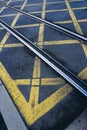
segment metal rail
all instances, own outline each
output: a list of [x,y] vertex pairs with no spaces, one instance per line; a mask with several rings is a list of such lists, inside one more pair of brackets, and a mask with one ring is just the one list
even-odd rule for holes
[[23,14],[36,20],[40,22],[42,22],[46,24],[52,28],[56,30],[66,34],[81,41],[84,41],[84,45],[86,43],[87,45],[87,37],[85,37],[85,36],[80,34],[67,29],[57,24],[57,25],[46,20],[31,14],[16,8],[8,5],[4,3],[0,2],[1,4],[7,7],[17,11]]
[[33,52],[41,59],[46,63],[54,70],[59,74],[67,81],[76,88],[83,94],[86,96],[87,96],[87,85],[82,81],[75,75],[66,68],[60,63],[54,59],[45,52],[42,50],[31,41],[17,31],[9,26],[9,25],[4,22],[5,21],[0,20],[0,25],[4,28],[9,32],[16,38],[21,42]]

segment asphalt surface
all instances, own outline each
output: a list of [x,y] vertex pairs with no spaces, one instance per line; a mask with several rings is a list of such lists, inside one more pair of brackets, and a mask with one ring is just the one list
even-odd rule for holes
[[[87,106],[87,99],[79,92],[71,86],[56,73],[46,64],[37,58],[30,50],[25,47],[15,38],[0,27],[0,77],[5,85],[17,108],[20,112],[22,117],[30,130],[64,130]],[[80,79],[87,83],[87,45],[83,44],[82,42],[72,38],[64,34],[54,30],[47,26],[23,15],[14,10],[0,6],[0,19],[1,19],[13,27],[36,44],[50,55],[61,63],[76,75],[80,77]],[[24,0],[17,0],[7,1],[3,0],[7,3],[10,1],[9,6],[10,5],[18,8],[47,20],[53,22],[73,31],[78,33],[83,34],[87,37],[87,33],[86,29],[87,25],[87,0],[65,0],[59,1],[61,0],[28,0],[22,1]]]

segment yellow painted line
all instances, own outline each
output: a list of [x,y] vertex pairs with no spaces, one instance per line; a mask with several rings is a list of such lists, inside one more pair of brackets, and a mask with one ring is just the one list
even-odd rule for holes
[[27,25],[22,25],[13,27],[16,28],[22,28],[31,27],[35,27],[40,25],[38,24],[29,24]]
[[[25,25],[16,26],[13,28],[23,28],[30,27],[39,26],[39,24],[29,24]],[[53,22],[56,24],[65,24],[72,23],[72,21],[70,20],[68,21],[63,21]],[[87,22],[87,19],[81,19],[77,21],[81,23],[83,22]],[[0,30],[3,30],[3,28],[0,28]]]
[[72,10],[82,10],[87,9],[87,7],[82,7],[78,8],[72,8]]
[[45,4],[57,4],[64,3],[64,1],[59,1],[55,2],[48,2]]
[[19,110],[23,112],[26,116],[27,119],[28,117],[29,116],[27,111],[25,111],[25,109],[28,110],[29,108],[30,107],[26,104],[28,104],[22,94],[19,90],[14,80],[11,79],[10,75],[9,75],[4,67],[0,61],[0,77],[4,83],[9,93],[13,99],[15,103],[18,107]]
[[[25,5],[25,7],[32,6],[42,5],[42,3],[36,3],[34,4],[29,4]],[[60,1],[56,2],[46,2],[46,4],[53,4],[64,3],[64,1]],[[77,2],[77,0],[70,0],[68,1],[71,2]],[[20,5],[16,6],[13,7],[20,7]],[[78,0],[79,1],[85,1],[83,0]]]
[[30,93],[30,98],[29,103],[32,108],[32,103],[34,107],[37,103],[38,104],[39,90],[40,78],[39,80],[40,74],[40,59],[37,57],[35,57],[35,61],[34,65],[33,76],[32,78],[39,78],[37,79],[32,79],[32,84],[30,85],[32,85]]
[[5,43],[4,48],[10,48],[17,47],[17,44],[6,44]]
[[[46,12],[57,12],[68,11],[68,9],[60,9],[56,10],[46,10]],[[72,8],[72,10],[82,10],[87,9],[87,7],[82,7],[78,8]]]
[[[3,10],[4,12],[4,9],[7,7],[3,7],[0,11],[0,14]],[[7,5],[9,5],[9,3],[13,0],[9,0],[11,1],[7,2]]]
[[41,13],[43,11],[32,11],[34,12],[30,12],[28,13],[34,14]]
[[65,97],[72,91],[72,88],[68,85],[64,85],[63,87],[58,90],[49,97],[42,102],[34,108],[35,110],[35,111],[33,119],[34,121],[37,120],[37,116],[40,117],[47,113],[49,111],[49,107],[51,109]]
[[[30,27],[39,26],[39,24],[27,24],[29,25],[24,25],[16,26],[13,28],[21,28]],[[70,20],[68,21],[63,21],[53,22],[56,24],[65,24],[72,23],[72,21]],[[81,23],[82,22],[87,22],[87,19],[81,19],[77,21]]]
[[87,22],[87,19],[82,19],[77,21],[81,23],[82,22]]
[[[66,44],[78,44],[80,42],[77,40],[72,40],[74,39],[70,40],[65,40],[51,41],[46,41],[45,40],[44,45],[53,45]],[[21,43],[13,43],[11,44],[6,44],[5,43],[4,48],[8,48],[19,47],[23,47],[25,46]],[[42,49],[42,44],[41,46],[42,42],[39,43],[38,41],[38,47],[39,45]],[[0,44],[0,48],[1,47],[4,45]],[[40,61],[36,59],[38,62]],[[37,69],[37,71],[38,71],[38,70]]]
[[[28,24],[26,25],[22,25],[16,26],[13,28],[21,28],[30,27],[39,26],[41,24]],[[70,20],[68,21],[63,21],[53,22],[56,24],[63,24],[72,23],[72,21]],[[79,20],[80,23],[80,21],[83,22],[87,22],[87,19],[83,19],[85,20]],[[0,28],[0,30],[4,29],[5,28]]]
[[[33,78],[37,78],[36,79],[32,79],[32,85],[31,90],[29,103],[31,104],[31,108],[33,103],[33,107],[34,106],[38,104],[39,92],[40,78],[40,63],[41,65],[40,60],[38,57],[35,57],[35,60],[33,74]],[[44,25],[44,23],[42,27],[42,24],[40,24],[39,31],[38,41],[41,41],[42,44],[43,39]],[[43,3],[42,16],[42,18],[45,18],[45,12],[46,0],[44,0]]]
[[49,10],[45,11],[48,13],[51,12],[58,12],[67,11],[67,9],[60,9],[56,10]]
[[30,79],[19,79],[15,80],[16,85],[30,85],[31,81]]
[[[14,27],[18,20],[21,14],[22,13],[18,13],[14,19],[11,25],[11,27]],[[1,42],[3,46],[4,46],[6,42],[10,35],[8,32],[7,32],[3,38]],[[25,6],[27,2],[27,0],[25,0],[25,1],[22,6],[21,9],[21,10],[24,9]],[[4,47],[0,48],[0,51],[2,51],[2,48]]]
[[[57,10],[46,10],[46,12],[57,12],[64,11],[68,11],[68,9],[59,9]],[[0,15],[1,19],[3,17],[15,16],[17,14],[8,14],[4,15]],[[87,7],[82,7],[78,8],[72,8],[72,10],[80,10],[87,9]],[[34,12],[28,12],[31,13],[41,13],[41,11],[36,11]],[[60,3],[58,2],[52,2],[55,3]],[[16,7],[21,7],[19,6],[13,6]],[[39,5],[40,4],[36,4],[34,5]],[[33,5],[34,4],[31,4],[32,7]],[[28,6],[28,5],[24,5],[27,6]],[[64,2],[64,1],[63,0],[63,2]],[[42,4],[41,3],[41,5],[42,5]],[[21,15],[22,15],[22,14],[21,13]],[[29,6],[30,6],[30,5],[29,5]]]
[[[5,43],[4,48],[10,48],[19,47],[23,47],[25,46],[21,43],[13,43],[11,44],[6,44]],[[2,44],[0,44],[0,47],[2,47]]]
[[[77,20],[71,7],[70,6],[69,2],[67,1],[69,0],[65,0],[66,5],[68,9],[69,13],[71,17],[75,28],[78,33],[83,34],[83,33]],[[82,43],[82,47],[84,51],[86,57],[87,59],[87,45],[83,44]]]
[[[55,12],[68,11],[68,9],[60,9],[56,10],[46,10],[46,12]],[[6,15],[2,14],[4,15],[0,15],[1,19],[3,17],[15,16],[17,14],[4,14]],[[87,7],[82,7],[78,8],[72,8],[72,10],[80,10],[87,9]],[[37,13],[35,14],[40,13],[41,13],[41,11],[36,11],[32,12],[28,12],[33,14]],[[22,14],[21,13],[21,15],[22,15]]]
[[[46,10],[46,13],[58,12],[62,12],[67,11],[69,10],[65,8],[65,9],[52,10],[50,9],[51,10]],[[72,8],[72,10],[80,10],[87,9],[87,7],[82,7],[78,8]],[[34,12],[30,12],[28,13],[34,14],[41,13],[41,11],[34,11],[36,12],[32,11]]]
[[[50,85],[48,86],[57,85],[63,84],[66,82],[61,78],[41,78],[41,83],[41,85],[45,86]],[[16,85],[30,85],[31,83],[31,79],[16,79],[15,81]],[[38,85],[40,85],[39,81],[40,83],[39,79],[40,80],[39,78],[35,78],[37,79],[32,79],[32,85],[36,87]],[[82,72],[82,74],[83,74],[83,73]]]
[[[42,5],[42,3],[36,3],[34,4],[28,4],[24,7],[32,6],[35,6]],[[64,3],[64,1],[59,1],[57,2],[48,2],[45,4],[53,4],[60,3]],[[14,6],[16,7],[20,7],[20,5],[18,6]]]
[[[31,27],[35,27],[40,25],[38,24],[28,24],[26,25],[21,25],[13,27],[15,28],[22,28]],[[1,27],[0,30],[1,30],[5,29]]]
[[[11,78],[2,64],[0,62],[0,77],[4,83],[9,93],[17,106],[23,117],[29,125],[31,125],[37,120],[45,114],[50,110],[58,103],[67,95],[72,91],[72,88],[70,86],[66,85],[61,88],[54,93],[45,100],[39,104],[38,104],[34,106],[34,104],[31,104],[27,102],[22,94],[18,88],[15,81],[11,79]],[[37,89],[37,87],[33,87],[33,92],[32,96],[35,96],[33,97],[31,98],[34,99],[34,98],[36,95],[35,93]]]
[[[30,107],[30,103],[27,103],[24,97],[20,91],[19,90],[17,86],[17,80],[15,83],[15,81],[11,79],[10,75],[8,74],[6,70],[2,64],[1,62],[0,65],[0,77],[4,83],[8,91],[18,108],[26,122],[30,125],[31,125],[37,120],[47,113],[49,111],[57,104],[73,90],[68,84],[63,85],[60,89],[56,91],[48,97],[43,101],[40,103],[34,106],[32,103]],[[86,78],[84,75],[87,73],[84,71],[85,69],[79,74],[82,75],[87,79],[87,75]],[[47,83],[43,78],[42,81],[44,85],[47,84],[48,80]],[[62,83],[61,79],[60,81],[56,79],[56,82],[60,83],[58,82]],[[34,87],[33,88],[35,91],[32,91],[35,92],[37,90],[37,87]],[[18,85],[24,82],[25,81],[21,82],[20,81],[19,79],[18,83],[19,81]],[[35,95],[36,94],[33,93],[34,95],[31,95],[35,97]],[[36,88],[36,90],[34,89]]]
[[40,27],[39,31],[38,42],[39,45],[42,45],[43,41],[43,37],[44,29],[44,24],[40,24],[40,25],[39,29]]
[[[59,9],[57,10],[46,10],[46,12],[57,12],[64,11],[68,11],[68,9]],[[1,19],[3,17],[15,16],[17,14],[8,14],[4,15],[0,15]],[[72,8],[72,10],[78,10],[87,9],[87,7],[82,7],[78,8]],[[34,12],[28,12],[31,13],[41,13],[41,11],[36,11]],[[21,13],[21,15],[22,15],[22,14]]]
[[[33,4],[26,4],[25,7],[29,7],[27,6],[31,7],[29,6],[35,6],[42,5],[42,3],[37,3]],[[20,5],[16,5],[18,6],[13,6],[16,7],[20,7]]]
[[12,0],[12,2],[17,2],[22,1],[24,0]]
[[70,40],[64,40],[52,41],[46,41],[45,40],[44,45],[53,45],[66,44],[76,44],[80,42],[77,40],[72,40],[74,39]]
[[[43,40],[44,30],[44,24],[40,24],[39,32],[38,41],[41,46],[43,44]],[[44,0],[42,12],[42,17],[41,15],[42,19],[45,19],[45,15],[46,5],[46,0]],[[40,42],[41,42],[41,43],[40,44]]]
[[4,46],[0,44],[0,48],[2,48]]
[[24,45],[20,43],[15,43],[17,44],[11,43],[13,44],[6,44],[5,43],[4,48],[8,48],[19,47],[24,47]]
[[41,85],[57,85],[64,84],[66,82],[61,78],[42,78],[41,81]]
[[39,86],[40,84],[40,79],[35,78],[37,79],[32,79],[32,86]]
[[66,0],[65,1],[66,5],[68,9],[69,13],[71,17],[75,28],[78,33],[82,34],[82,30],[81,29],[75,16],[73,12],[71,7],[70,6],[69,2]]
[[[17,87],[16,82],[13,80],[11,78],[1,63],[0,64],[0,76],[6,86],[6,87],[14,101],[21,113],[24,118],[29,125],[33,124],[33,123],[49,111],[57,104],[72,91],[72,88],[67,84],[65,85],[61,88],[55,92],[45,100],[39,104],[37,104],[37,100],[39,99],[37,99],[35,103],[35,100],[32,100],[32,105],[31,103],[27,103],[25,99]],[[32,99],[38,98],[38,86],[35,87],[34,86],[31,92],[33,91],[32,95]],[[36,94],[37,92],[37,96]],[[45,81],[44,82],[45,84]]]
[[40,59],[37,57],[35,57],[35,60],[33,73],[33,78],[40,78]]
[[72,21],[70,20],[68,21],[61,21],[53,22],[56,24],[65,24],[72,23]]
[[84,1],[86,0],[67,0],[70,2],[77,2]]
[[0,18],[7,17],[9,17],[17,15],[18,14],[7,14],[5,15],[0,15]]
[[78,76],[82,78],[81,79],[85,80],[86,79],[87,81],[87,67],[81,71]]

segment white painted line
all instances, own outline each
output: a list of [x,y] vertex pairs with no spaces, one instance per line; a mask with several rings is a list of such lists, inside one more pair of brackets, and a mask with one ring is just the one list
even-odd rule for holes
[[0,85],[0,110],[6,125],[9,130],[11,129],[12,130],[27,130],[27,129],[20,115],[17,110],[10,97],[7,91],[6,90],[4,85],[2,85],[4,84]]

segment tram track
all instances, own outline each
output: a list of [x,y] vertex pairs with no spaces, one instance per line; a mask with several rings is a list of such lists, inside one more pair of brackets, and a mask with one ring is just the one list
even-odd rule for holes
[[63,27],[58,24],[57,25],[51,22],[36,16],[31,14],[24,11],[8,5],[6,3],[0,2],[1,5],[2,3],[2,5],[14,10],[15,10],[23,14],[28,17],[32,17],[31,18],[38,21],[39,22],[41,22],[56,30],[61,32],[74,38],[78,40],[83,41],[83,44],[87,44],[87,37],[85,37],[85,36],[78,33],[72,31]]
[[4,22],[5,21],[0,20],[0,25],[10,33],[22,43],[28,48],[36,55],[47,64],[54,70],[63,77],[66,81],[73,86],[78,90],[84,95],[87,97],[87,84],[86,84],[79,78],[70,71],[64,66],[59,62],[53,58],[44,51],[42,50],[37,46],[29,39],[28,39],[23,35],[14,29]]

